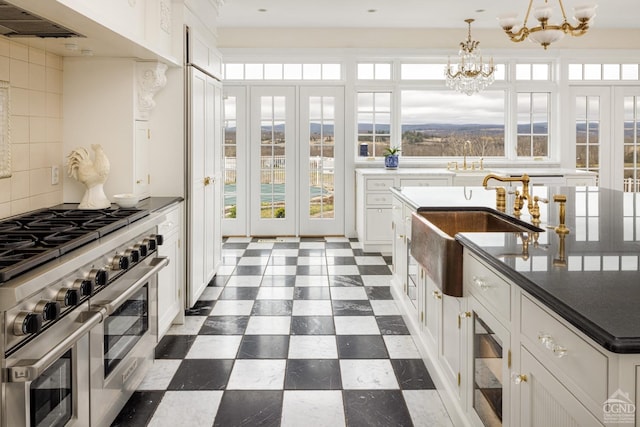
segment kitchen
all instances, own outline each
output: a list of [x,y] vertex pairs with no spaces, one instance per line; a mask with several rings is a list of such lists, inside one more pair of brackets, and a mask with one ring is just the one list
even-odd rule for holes
[[[345,63],[345,71],[356,67],[356,62],[393,62],[399,55],[415,62],[422,60],[423,53],[415,51],[428,46],[439,56],[451,55],[463,32],[459,27],[442,30],[422,30],[418,37],[406,30],[379,30],[388,36],[383,41],[371,39],[365,30],[334,29],[330,40],[320,29],[301,32],[300,37],[281,39],[287,32],[285,28],[258,29],[257,20],[267,12],[244,11],[254,30],[224,26],[225,10],[234,6],[234,2],[160,2],[122,1],[108,8],[69,0],[62,2],[45,2],[36,8],[28,2],[11,2],[92,37],[65,40],[54,43],[50,40],[21,43],[20,39],[2,38],[4,80],[11,83],[11,141],[12,177],[1,180],[0,216],[4,218],[67,202],[76,204],[82,196],[82,186],[65,176],[67,153],[78,147],[98,143],[104,146],[112,164],[110,177],[105,186],[107,195],[132,192],[155,197],[185,197],[188,204],[192,199],[185,188],[190,177],[184,173],[192,169],[183,146],[186,118],[185,96],[188,69],[183,66],[182,25],[187,22],[195,41],[191,44],[193,64],[219,78],[223,72],[222,55],[229,64],[281,62],[313,63]],[[584,58],[579,49],[592,48],[601,49],[603,61],[626,64],[627,58],[636,55],[636,28],[632,24],[617,30],[595,29],[583,38],[568,38],[558,44],[576,58]],[[357,230],[355,168],[376,169],[384,173],[380,157],[372,161],[358,158],[354,147],[346,145],[343,164],[337,182],[344,180],[341,211],[336,206],[336,216],[345,218],[341,232],[326,233],[363,238]],[[513,46],[492,24],[473,31],[487,47],[506,58],[525,50],[530,62],[543,61],[547,53],[531,44]],[[226,265],[208,266],[197,272],[190,261],[196,253],[211,253],[210,261],[223,257],[214,240],[198,242],[200,249],[185,254],[192,277],[187,282],[201,284],[190,296],[184,289],[181,297],[192,300],[186,306],[192,307],[201,291],[205,292],[214,270],[225,271]],[[554,160],[544,166],[575,169],[570,149],[563,145],[550,155]],[[213,170],[194,178],[210,177],[212,184],[201,187],[205,198],[208,191],[220,194],[221,171]],[[191,237],[203,235],[189,216],[198,206],[186,206],[185,233],[197,229]],[[600,173],[601,185],[613,187],[617,180],[604,167]],[[358,133],[353,119],[344,114],[344,134]],[[419,159],[401,158],[402,169],[426,164]],[[214,94],[213,109],[224,103],[214,82],[210,82]],[[229,91],[241,92],[245,86],[240,79],[228,83]],[[355,102],[350,95],[344,97],[345,111],[355,111]],[[552,93],[564,98],[571,89],[566,84]],[[557,119],[554,123],[556,135],[568,135]],[[518,167],[535,168],[540,160],[531,159]],[[437,158],[430,166],[443,169],[447,162]],[[342,51],[345,46],[357,46],[363,50],[358,53]],[[145,93],[141,88],[142,76],[151,76]],[[498,162],[487,161],[487,169],[505,168]],[[222,208],[215,207],[203,216],[213,218]],[[307,234],[301,228],[277,234]],[[212,123],[214,134],[221,136],[220,123]],[[254,234],[249,228],[245,228],[233,235]],[[245,208],[251,183],[245,182]],[[435,45],[425,46],[421,40],[422,35]],[[612,46],[624,51],[604,52]],[[302,52],[308,48],[318,49],[312,54]],[[57,169],[59,184],[53,184]],[[145,135],[152,146],[144,146]],[[215,230],[207,230],[205,235],[214,235]],[[552,67],[566,63],[559,59]],[[140,155],[146,148],[152,155]],[[293,48],[273,51],[280,46]],[[222,26],[214,29],[219,18]],[[138,108],[155,104],[152,109]],[[369,87],[379,84],[370,80]],[[168,65],[165,71],[158,63]]]

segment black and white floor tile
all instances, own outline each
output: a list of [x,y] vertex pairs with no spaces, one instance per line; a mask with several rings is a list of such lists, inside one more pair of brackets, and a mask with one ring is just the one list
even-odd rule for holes
[[390,293],[390,259],[375,253],[364,253],[355,239],[340,238],[302,239],[293,238],[271,239],[228,238],[223,245],[223,265],[194,307],[187,311],[184,325],[174,325],[157,346],[154,366],[111,426],[192,426],[329,426],[450,426],[451,422],[410,334]]

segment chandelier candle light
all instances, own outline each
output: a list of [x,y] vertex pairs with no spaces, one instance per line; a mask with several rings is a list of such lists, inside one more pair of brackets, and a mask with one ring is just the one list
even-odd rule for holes
[[468,25],[468,36],[466,41],[460,43],[459,60],[458,64],[452,66],[450,59],[445,70],[446,86],[469,96],[482,90],[494,82],[495,77],[494,74],[495,69],[492,57],[489,64],[483,63],[482,57],[478,46],[480,42],[471,40],[471,24],[475,19],[466,19],[465,21]]
[[[548,0],[544,0],[544,4],[536,7],[532,8],[533,0],[530,0],[522,26],[518,26],[517,14],[513,13],[503,15],[498,17],[499,23],[512,42],[520,42],[528,38],[533,42],[540,43],[546,50],[550,44],[563,38],[566,33],[572,36],[581,36],[586,33],[592,20],[595,16],[595,10],[598,6],[594,4],[576,6],[574,9],[574,18],[577,22],[576,26],[571,25],[567,20],[564,6],[562,0],[558,0],[562,16],[562,23],[558,25],[548,23],[554,8],[549,4]],[[539,26],[528,27],[527,22],[531,12],[538,21]]]

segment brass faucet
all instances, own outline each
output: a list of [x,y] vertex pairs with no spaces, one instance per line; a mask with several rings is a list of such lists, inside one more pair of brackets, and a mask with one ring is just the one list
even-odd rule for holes
[[[514,215],[519,216],[525,200],[527,200],[527,207],[530,213],[534,205],[533,201],[529,193],[529,185],[530,179],[528,175],[524,174],[519,177],[504,177],[493,174],[488,174],[483,181],[483,187],[488,188],[487,185],[491,178],[501,182],[522,182],[523,186],[522,193],[516,191],[516,197],[514,203]],[[496,187],[496,209],[505,213],[506,207],[506,190],[502,187]]]

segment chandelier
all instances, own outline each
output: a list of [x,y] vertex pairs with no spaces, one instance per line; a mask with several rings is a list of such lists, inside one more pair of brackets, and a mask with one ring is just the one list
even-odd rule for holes
[[571,25],[567,20],[566,14],[562,0],[558,0],[562,16],[562,23],[558,25],[548,23],[554,9],[549,5],[548,0],[544,0],[544,4],[533,8],[533,15],[538,21],[540,25],[533,27],[528,27],[527,22],[532,10],[533,0],[530,0],[522,26],[518,28],[517,13],[507,14],[498,17],[499,23],[505,32],[513,42],[520,42],[529,37],[531,41],[541,44],[546,50],[550,44],[559,40],[566,34],[573,36],[580,36],[586,33],[595,14],[596,4],[577,6],[574,9],[574,18],[577,22],[576,26]]
[[494,82],[494,73],[495,69],[492,57],[489,64],[483,63],[481,54],[478,48],[479,42],[471,40],[471,24],[475,19],[466,19],[465,21],[468,25],[468,36],[466,41],[460,43],[459,60],[457,64],[452,65],[450,59],[445,69],[446,86],[460,92],[471,95],[482,90]]

